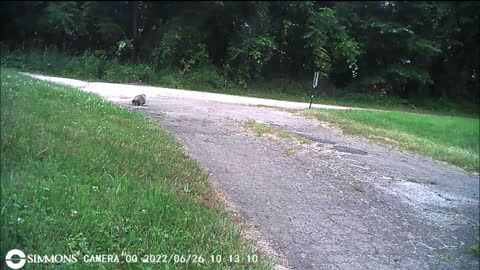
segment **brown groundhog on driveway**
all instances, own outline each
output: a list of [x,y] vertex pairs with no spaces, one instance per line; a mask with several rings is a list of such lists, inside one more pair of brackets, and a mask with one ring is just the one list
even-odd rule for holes
[[135,96],[135,97],[132,101],[132,105],[137,106],[141,106],[145,104],[146,102],[146,95],[144,94],[139,95]]

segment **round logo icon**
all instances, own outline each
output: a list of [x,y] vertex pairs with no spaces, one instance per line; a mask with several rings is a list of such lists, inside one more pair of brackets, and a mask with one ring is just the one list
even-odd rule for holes
[[[26,261],[26,257],[24,252],[18,249],[11,249],[6,255],[5,260],[8,267],[12,269],[19,269],[23,267],[25,265]],[[17,257],[15,258],[11,258],[15,256]]]

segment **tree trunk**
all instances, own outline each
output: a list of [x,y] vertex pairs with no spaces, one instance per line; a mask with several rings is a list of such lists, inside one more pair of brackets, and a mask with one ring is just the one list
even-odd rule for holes
[[137,37],[137,26],[138,8],[138,3],[135,1],[133,1],[131,2],[132,6],[132,39],[135,41]]
[[136,1],[132,1],[132,45],[133,45],[132,52],[132,60],[138,62],[136,51],[137,45],[136,39],[137,41],[137,36],[138,28],[137,30],[138,24],[137,26],[138,10],[138,4]]

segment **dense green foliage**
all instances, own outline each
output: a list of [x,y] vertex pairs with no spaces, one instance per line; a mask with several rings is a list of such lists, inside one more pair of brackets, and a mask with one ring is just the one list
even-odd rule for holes
[[53,47],[68,55],[83,56],[84,63],[97,78],[125,77],[124,70],[108,66],[106,60],[137,65],[129,72],[145,78],[170,70],[188,80],[200,72],[209,73],[214,89],[232,85],[247,88],[253,84],[274,78],[289,78],[294,81],[310,81],[312,72],[317,70],[335,88],[351,93],[358,93],[411,100],[422,98],[478,102],[480,51],[477,41],[480,37],[480,4],[476,2],[393,2],[389,1],[367,2],[177,2],[1,2],[1,9],[3,51],[7,53],[12,50],[37,48],[43,51]]
[[[119,64],[116,59],[99,58],[88,52],[82,55],[67,57],[54,49],[40,50],[33,49],[27,52],[18,50],[3,54],[1,61],[2,66],[11,67],[24,71],[92,81],[103,81],[117,83],[133,83],[146,84],[164,87],[188,89],[274,99],[305,102],[310,102],[305,89],[309,89],[310,81],[297,81],[287,78],[280,78],[274,81],[257,81],[250,83],[248,89],[233,83],[224,84],[223,77],[213,70],[207,67],[195,69],[188,75],[170,70],[160,70],[154,71],[146,64]],[[442,114],[471,116],[478,112],[478,107],[472,103],[466,103],[460,107],[454,102],[444,99],[433,101],[427,98],[411,100],[408,104],[398,97],[386,97],[378,93],[371,95],[353,92],[343,89],[334,89],[326,94],[315,96],[312,102],[316,103],[395,110]],[[323,89],[331,89],[328,84],[322,83],[319,87]],[[107,74],[102,77],[97,74],[100,68]]]
[[[243,246],[238,233],[227,214],[216,200],[206,175],[197,164],[185,155],[176,140],[143,114],[123,109],[92,94],[47,82],[40,81],[2,68],[1,81],[1,227],[0,254],[3,259],[7,251],[13,248],[20,248],[28,254],[70,254],[78,256],[79,263],[64,266],[70,269],[266,269],[264,262],[246,263],[252,251]],[[150,254],[203,255],[205,263],[125,263],[123,252],[140,256]],[[81,264],[83,255],[117,254],[124,263],[92,264]],[[222,255],[225,259],[230,255],[240,255],[240,263],[212,262],[211,255]],[[28,269],[45,269],[45,265],[30,264]],[[1,262],[0,268],[7,267]]]

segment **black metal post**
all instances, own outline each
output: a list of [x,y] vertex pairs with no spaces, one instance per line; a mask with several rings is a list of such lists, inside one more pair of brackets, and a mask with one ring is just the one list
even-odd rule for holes
[[314,93],[314,90],[318,84],[318,80],[319,72],[314,72],[314,76],[312,84],[312,88],[310,96],[310,101],[309,108],[310,110],[313,102]]
[[314,88],[312,84],[312,88],[310,98],[311,96],[310,102],[309,109],[311,109],[311,107],[313,100],[314,92]]

